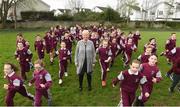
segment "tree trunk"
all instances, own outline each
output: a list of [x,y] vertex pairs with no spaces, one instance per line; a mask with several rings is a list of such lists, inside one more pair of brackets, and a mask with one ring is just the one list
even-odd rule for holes
[[15,1],[14,13],[14,29],[18,28],[17,27],[17,18],[16,9],[17,3]]

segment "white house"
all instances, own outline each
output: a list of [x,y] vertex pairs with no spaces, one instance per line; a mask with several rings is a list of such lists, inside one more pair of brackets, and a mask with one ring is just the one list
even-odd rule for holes
[[141,21],[143,18],[145,13],[146,15],[147,11],[143,9],[138,6],[127,5],[129,6],[127,7],[129,7],[131,11],[130,10],[129,16],[131,21]]
[[57,9],[55,10],[51,10],[54,12],[54,16],[56,16],[64,14],[69,14],[70,15],[71,14],[71,10],[69,9]]
[[[21,20],[21,12],[30,11],[50,11],[50,6],[41,0],[24,0],[24,1],[17,3],[16,12],[17,16],[17,20]],[[14,6],[13,6],[9,9],[8,14],[8,20],[12,20],[14,16]]]
[[132,10],[130,16],[130,20],[135,21],[177,21],[179,20],[180,22],[180,1],[178,2],[172,2],[174,3],[163,1],[165,0],[159,0],[158,2],[154,3],[154,4],[149,6],[148,8],[144,9],[142,8],[146,7],[142,5],[146,5],[145,3],[140,6],[128,6],[133,9]]

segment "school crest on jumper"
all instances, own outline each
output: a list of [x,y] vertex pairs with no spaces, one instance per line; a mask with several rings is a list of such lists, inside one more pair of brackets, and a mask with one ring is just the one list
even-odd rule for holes
[[135,82],[137,83],[139,80],[140,79],[136,79]]
[[43,76],[41,75],[38,76],[40,77],[38,78],[43,79]]
[[152,75],[156,72],[154,71],[152,71],[151,74]]

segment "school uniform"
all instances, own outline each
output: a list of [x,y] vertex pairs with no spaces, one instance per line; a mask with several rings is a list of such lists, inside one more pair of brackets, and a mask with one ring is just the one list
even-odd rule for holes
[[121,100],[119,104],[121,106],[132,106],[132,104],[135,98],[136,92],[138,88],[139,84],[143,86],[144,90],[147,90],[146,87],[147,80],[145,76],[143,76],[143,74],[139,72],[135,73],[133,73],[130,69],[128,70],[122,71],[118,76],[117,78],[113,79],[112,83],[115,85],[118,83],[120,83],[120,92]]
[[105,62],[105,60],[106,60],[110,57],[112,57],[112,53],[110,49],[108,47],[106,48],[100,47],[97,51],[98,54],[99,52],[99,60],[101,67],[102,74],[101,77],[102,81],[105,81],[106,80],[107,70],[109,66],[109,62]]
[[142,65],[141,63],[140,71],[147,79],[147,90],[145,91],[142,87],[142,92],[140,96],[139,95],[139,99],[143,102],[141,103],[144,103],[150,98],[145,96],[145,92],[147,92],[151,95],[153,89],[153,85],[154,83],[152,81],[153,78],[156,78],[158,83],[159,82],[160,82],[162,78],[161,72],[160,71],[158,67],[157,66],[157,65],[152,66],[147,63],[143,63]]
[[145,52],[139,56],[138,59],[141,63],[141,64],[144,63],[148,63],[149,61],[149,57],[152,55],[147,55]]
[[134,34],[133,37],[133,41],[135,44],[137,48],[138,46],[138,42],[141,38],[140,35],[141,37],[140,33],[139,35]]
[[172,61],[171,50],[173,50],[176,46],[176,40],[169,39],[168,42],[167,44],[166,42],[165,49],[166,49],[165,56],[171,61]]
[[[43,95],[47,100],[48,98],[48,106],[52,105],[51,104],[52,97],[50,92],[50,88],[52,85],[52,80],[50,74],[44,69],[38,72],[34,71],[33,75],[33,79],[29,82],[32,84],[33,82],[35,86],[35,106],[41,106],[41,101]],[[45,88],[43,88],[39,85],[41,84],[44,84],[45,86]]]
[[52,54],[55,50],[56,52],[57,42],[57,37],[55,36],[52,37],[51,35],[49,41],[50,47],[50,51]]
[[23,96],[26,97],[31,100],[34,101],[34,96],[29,93],[28,92],[26,89],[25,84],[24,86],[23,81],[17,74],[16,76],[15,72],[12,72],[12,73],[6,76],[7,80],[8,78],[9,85],[8,83],[8,88],[6,96],[6,101],[5,99],[6,105],[7,106],[14,106],[14,102],[13,99],[15,96],[15,95],[17,92]]
[[50,50],[50,36],[46,35],[44,38],[45,42],[46,53],[49,54]]
[[125,62],[124,63],[125,65],[129,64],[130,61],[132,56],[132,52],[136,49],[136,47],[133,43],[131,44],[127,44],[126,42],[124,49]]
[[180,80],[180,58],[178,58],[175,63],[174,63],[172,67],[167,73],[168,77],[173,73],[172,82],[171,86],[170,87],[170,91],[173,92],[174,90],[174,89],[179,82]]
[[61,80],[65,72],[67,72],[67,68],[68,62],[67,61],[70,55],[70,51],[68,49],[64,48],[65,49],[61,48],[58,52],[59,56],[59,69],[60,67],[59,73],[59,77]]
[[34,48],[35,46],[35,52],[37,50],[38,55],[39,59],[43,59],[44,57],[44,45],[42,40],[40,41],[35,41]]
[[[19,62],[21,70],[21,76],[25,81],[27,79],[26,75],[27,74],[25,73],[30,71],[30,66],[29,62],[31,60],[32,56],[32,52],[28,49],[26,48],[21,49],[23,50],[17,50],[15,53],[15,57],[18,58],[19,58]],[[26,60],[27,58],[29,61]]]
[[152,49],[152,54],[155,54],[156,56],[157,49],[157,45],[155,44],[149,44],[149,43],[145,45],[144,48],[144,53],[146,49],[146,46],[150,45]]
[[111,43],[111,48],[110,46],[112,53],[112,62],[111,62],[113,65],[116,55],[117,57],[118,52],[117,54],[118,51],[119,53],[120,47],[117,43]]

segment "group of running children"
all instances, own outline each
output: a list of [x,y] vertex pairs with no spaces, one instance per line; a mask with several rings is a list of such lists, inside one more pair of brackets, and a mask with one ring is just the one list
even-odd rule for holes
[[[68,62],[72,63],[72,48],[74,43],[82,39],[82,31],[86,29],[90,31],[90,39],[93,43],[96,50],[97,54],[99,54],[99,62],[101,66],[101,70],[102,74],[101,78],[102,82],[102,87],[106,86],[107,73],[113,65],[118,55],[122,54],[122,59],[124,63],[124,68],[126,68],[129,64],[130,68],[120,72],[118,76],[112,80],[112,86],[115,87],[119,82],[120,86],[121,100],[119,105],[124,106],[132,106],[133,104],[137,106],[143,106],[144,104],[149,98],[152,92],[154,83],[159,83],[162,79],[161,72],[158,67],[157,47],[156,38],[150,38],[148,42],[144,46],[144,50],[142,54],[135,60],[131,59],[133,52],[136,52],[138,48],[138,41],[142,39],[140,33],[137,29],[134,33],[130,32],[127,35],[118,28],[113,27],[109,28],[103,25],[95,26],[96,25],[84,26],[77,25],[70,27],[63,27],[58,25],[55,27],[51,27],[48,32],[47,31],[42,39],[41,35],[36,35],[34,44],[34,48],[38,55],[38,59],[32,65],[32,58],[33,54],[30,50],[30,46],[29,42],[25,40],[22,33],[17,34],[15,57],[19,63],[21,76],[16,75],[17,70],[16,66],[10,63],[4,63],[4,76],[9,82],[8,84],[4,84],[4,88],[8,90],[6,97],[6,106],[14,106],[13,99],[16,93],[17,92],[30,99],[34,102],[34,106],[40,106],[42,97],[43,96],[48,99],[48,105],[51,105],[51,95],[49,90],[52,85],[52,81],[50,73],[44,68],[43,60],[46,52],[49,56],[49,60],[51,65],[54,63],[54,59],[58,56],[59,60],[59,84],[63,84],[63,76],[68,76]],[[167,72],[166,77],[172,77],[173,82],[168,91],[173,92],[175,87],[178,83],[180,79],[180,48],[176,46],[176,33],[172,33],[167,41],[165,45],[165,51],[160,54],[160,56],[166,56],[168,63],[172,63],[172,68]],[[32,67],[34,67],[33,78],[28,82],[30,87],[34,82],[35,88],[35,97],[28,92],[23,82],[27,80],[26,72],[29,72]],[[136,98],[136,92],[140,84],[141,95]],[[58,44],[60,44],[60,48],[58,50]],[[170,75],[174,72],[173,76]]]

